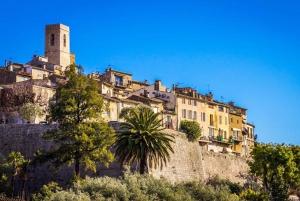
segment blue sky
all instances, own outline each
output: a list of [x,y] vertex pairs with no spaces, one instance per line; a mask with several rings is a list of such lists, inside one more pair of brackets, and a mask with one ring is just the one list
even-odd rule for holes
[[208,85],[213,94],[215,99],[221,101],[221,95],[225,102],[234,101],[237,106],[248,108],[248,122],[255,124],[259,142],[291,143],[300,145],[300,141],[298,127],[300,123],[300,108],[298,104],[300,97],[300,1],[199,1],[132,1],[42,1],[32,0],[24,1],[11,0],[0,2],[1,13],[0,22],[0,65],[4,66],[4,60],[11,58],[15,62],[25,63],[31,59],[34,54],[44,55],[44,25],[49,24],[61,23],[70,26],[71,36],[71,51],[76,54],[76,63],[82,65],[87,73],[94,71],[103,71],[110,64],[117,70],[133,73],[133,79],[142,81],[146,78],[150,83],[157,79],[161,79],[163,83],[169,87],[174,83],[181,83],[180,86],[190,86],[195,88],[204,95],[208,90]]

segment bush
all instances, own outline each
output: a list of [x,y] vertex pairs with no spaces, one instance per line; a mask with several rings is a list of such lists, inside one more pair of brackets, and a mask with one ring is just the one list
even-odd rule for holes
[[215,188],[219,186],[228,186],[229,189],[232,195],[233,194],[240,195],[240,194],[243,190],[244,188],[238,183],[231,182],[229,179],[222,179],[217,175],[215,175],[215,176],[209,179],[207,183],[208,184],[214,186]]
[[152,176],[148,175],[133,174],[127,171],[122,178],[113,178],[109,177],[91,178],[87,177],[84,181],[75,183],[72,189],[64,191],[57,191],[55,194],[52,189],[49,193],[47,187],[46,189],[48,193],[39,193],[45,197],[39,197],[39,200],[49,200],[53,201],[58,200],[73,200],[71,201],[84,200],[88,201],[91,200],[102,201],[107,200],[116,201],[120,200],[127,201],[131,200],[142,201],[156,201],[161,200],[176,201],[180,200],[189,201],[199,200],[206,201],[237,201],[238,197],[235,195],[230,193],[229,187],[226,185],[217,186],[207,185],[202,182],[194,182],[180,183],[174,185],[162,178],[160,179],[156,179]]
[[182,121],[181,122],[181,129],[186,132],[188,139],[194,142],[198,140],[201,135],[202,129],[203,128],[201,128],[199,123],[195,121],[184,120]]
[[240,195],[240,197],[242,200],[253,201],[267,201],[269,200],[267,192],[263,191],[255,192],[255,191],[251,189],[247,189],[247,190],[242,191]]

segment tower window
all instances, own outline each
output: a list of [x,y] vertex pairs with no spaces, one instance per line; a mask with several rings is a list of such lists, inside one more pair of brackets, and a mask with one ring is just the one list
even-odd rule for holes
[[66,46],[66,35],[64,33],[63,38],[63,42],[65,48]]
[[50,43],[51,46],[54,46],[55,42],[55,38],[54,34],[51,34]]

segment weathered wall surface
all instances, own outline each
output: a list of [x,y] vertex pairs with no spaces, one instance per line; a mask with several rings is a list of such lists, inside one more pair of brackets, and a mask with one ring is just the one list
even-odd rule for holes
[[149,172],[154,176],[158,178],[162,176],[168,179],[169,181],[174,182],[198,180],[204,180],[204,175],[202,162],[201,149],[197,142],[193,143],[188,141],[185,134],[171,130],[167,130],[168,133],[175,136],[175,141],[172,145],[174,152],[171,156],[170,162],[168,162],[166,166],[164,166],[162,170],[158,169],[153,169]]
[[[170,130],[166,131],[175,136],[175,143],[173,143],[174,152],[171,156],[171,160],[162,170],[158,169],[151,169],[150,173],[158,178],[162,176],[173,182],[196,180],[205,180],[216,174],[223,178],[227,178],[235,182],[245,183],[248,167],[246,163],[246,159],[240,157],[203,151],[201,146],[197,143],[189,142],[186,138],[185,134]],[[47,150],[54,146],[53,142],[43,140],[41,137],[45,131],[56,128],[56,125],[29,125],[7,124],[0,124],[0,153],[6,156],[12,151],[19,151],[24,155],[26,159],[32,159],[36,149],[42,148]],[[28,177],[27,184],[27,192],[36,192],[42,185],[54,180],[61,185],[64,185],[66,181],[70,179],[75,167],[66,167],[55,173],[50,171],[44,166],[42,167],[29,167],[27,173]],[[90,171],[80,173],[83,175],[98,176],[111,176],[115,177],[123,174],[118,163],[117,162],[113,162],[108,169],[101,164],[97,165],[97,173]],[[132,167],[133,172],[135,167]]]
[[214,175],[218,174],[221,178],[228,179],[233,182],[236,182],[242,184],[246,182],[248,174],[249,168],[247,164],[247,159],[243,157],[238,156],[219,153],[210,152],[206,151],[202,151],[202,162],[204,170],[205,175],[205,179],[209,179],[209,178],[214,176]]

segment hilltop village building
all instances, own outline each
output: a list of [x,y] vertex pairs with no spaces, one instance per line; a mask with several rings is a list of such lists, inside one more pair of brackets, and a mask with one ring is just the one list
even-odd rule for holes
[[[204,94],[199,93],[191,87],[180,87],[174,84],[170,89],[163,85],[161,80],[155,80],[153,84],[148,83],[148,81],[134,81],[131,73],[118,71],[109,66],[102,74],[93,72],[87,76],[97,81],[100,89],[99,94],[109,106],[109,109],[103,113],[103,117],[106,121],[113,122],[119,122],[124,121],[118,117],[122,109],[126,107],[135,107],[142,103],[151,107],[155,113],[159,113],[162,120],[162,127],[173,130],[181,130],[181,121],[186,120],[195,121],[199,123],[202,128],[202,134],[199,140],[199,144],[209,151],[234,153],[238,155],[247,156],[256,139],[254,132],[255,126],[247,122],[247,109],[242,107],[237,106],[232,102],[226,103],[214,100],[212,93]],[[70,32],[69,27],[61,24],[54,24],[45,26],[45,56],[36,55],[28,62],[24,64],[8,62],[0,69],[0,122],[11,123],[23,123],[18,114],[18,109],[26,102],[32,101],[40,105],[45,112],[45,116],[36,119],[36,123],[47,119],[46,109],[51,101],[55,100],[55,90],[57,83],[66,83],[67,79],[64,75],[65,68],[71,64],[75,64],[75,54],[70,52]],[[13,97],[20,96],[28,97],[25,102],[19,103],[14,99],[6,100],[5,97]]]

